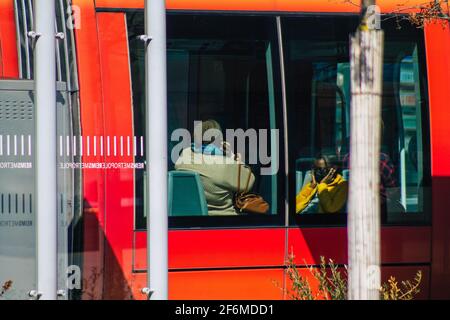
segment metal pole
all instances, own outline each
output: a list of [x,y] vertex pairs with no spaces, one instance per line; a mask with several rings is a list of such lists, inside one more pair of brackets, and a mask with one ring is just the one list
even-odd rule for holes
[[56,107],[55,42],[55,0],[34,0],[35,14],[35,33],[30,36],[35,38],[34,60],[35,72],[36,140],[35,150],[36,158],[36,164],[37,224],[36,228],[37,264],[37,297],[46,300],[56,300],[57,294],[57,203],[56,148]]
[[148,179],[147,198],[149,202],[147,218],[147,284],[150,291],[149,295],[151,300],[166,300],[168,296],[168,243],[167,176],[168,164],[167,153],[167,100],[166,55],[166,15],[165,0],[145,0],[145,31],[147,36],[146,63],[146,89],[147,123],[146,132],[147,138],[146,142]]

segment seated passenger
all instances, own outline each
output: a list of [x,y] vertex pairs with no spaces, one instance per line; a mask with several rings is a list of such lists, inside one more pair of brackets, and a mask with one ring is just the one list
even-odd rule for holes
[[311,175],[312,181],[305,185],[296,197],[296,213],[335,213],[340,211],[346,203],[348,190],[348,185],[341,175],[336,173],[336,169],[329,166],[327,160],[324,156],[320,156],[315,159]]
[[[204,140],[205,134],[208,130],[222,131],[220,125],[214,120],[208,120],[201,123],[202,145],[196,146],[194,142],[190,147],[183,150],[175,165],[176,170],[183,170],[194,171],[199,173],[204,188],[206,201],[208,206],[208,215],[239,215],[233,205],[233,199],[234,195],[238,190],[238,172],[239,166],[241,166],[240,185],[241,191],[245,186],[250,175],[249,185],[248,186],[249,190],[254,186],[255,178],[250,168],[241,162],[239,154],[234,155],[227,147],[227,143],[216,137]],[[201,132],[198,129],[193,132]]]

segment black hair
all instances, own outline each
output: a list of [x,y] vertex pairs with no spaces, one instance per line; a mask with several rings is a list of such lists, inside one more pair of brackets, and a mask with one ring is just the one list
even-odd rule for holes
[[328,167],[330,163],[328,157],[322,154],[317,154],[314,160],[313,166],[315,166],[316,161],[323,160],[325,161],[326,167]]

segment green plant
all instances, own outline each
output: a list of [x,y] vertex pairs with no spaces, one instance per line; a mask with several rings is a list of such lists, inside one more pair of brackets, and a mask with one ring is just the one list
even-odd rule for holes
[[[316,268],[305,263],[308,270],[312,277],[308,278],[301,273],[295,262],[295,256],[291,253],[287,260],[287,273],[288,277],[291,282],[291,288],[286,290],[286,293],[290,299],[297,300],[317,300],[321,299],[330,300],[346,300],[348,288],[347,277],[347,265],[343,266],[344,270],[343,275],[332,259],[326,260],[322,255],[320,258],[320,266]],[[380,289],[380,300],[412,300],[420,291],[419,287],[422,279],[422,272],[419,270],[412,281],[408,280],[402,281],[400,286],[395,277],[390,277],[387,283],[383,283]],[[317,283],[317,289],[313,291],[310,281]]]
[[381,296],[382,300],[412,300],[416,294],[420,292],[419,286],[421,282],[422,276],[422,272],[419,270],[414,278],[412,282],[408,280],[406,281],[402,281],[401,284],[402,288],[399,288],[399,285],[395,277],[391,276],[387,283],[384,283],[381,288]]
[[331,258],[328,262],[328,268],[325,258],[321,255],[321,263],[318,269],[307,265],[308,269],[314,280],[318,283],[317,290],[313,291],[307,278],[301,274],[295,263],[295,256],[290,253],[287,263],[287,274],[292,283],[292,288],[286,292],[291,299],[298,300],[315,300],[319,299],[332,300],[345,300],[347,297],[347,290],[346,271],[343,278],[337,266]]
[[290,254],[288,258],[287,264],[288,264],[287,274],[292,283],[292,287],[291,290],[287,290],[287,293],[290,298],[294,300],[314,300],[313,294],[310,286],[306,278],[301,275],[299,271],[296,267],[294,259],[295,259],[294,255]]

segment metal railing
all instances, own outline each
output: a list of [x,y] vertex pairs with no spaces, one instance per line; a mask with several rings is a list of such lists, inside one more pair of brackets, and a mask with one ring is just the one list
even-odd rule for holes
[[[56,80],[62,82],[67,82],[67,87],[69,92],[78,91],[78,78],[76,60],[74,29],[68,27],[68,22],[71,17],[71,0],[55,0],[55,12],[56,16],[55,23],[55,33],[64,36],[56,39]],[[19,78],[24,79],[33,79],[34,75],[34,66],[33,51],[35,40],[31,37],[29,33],[35,30],[33,0],[14,0],[15,20],[17,39],[17,47],[19,67]]]

